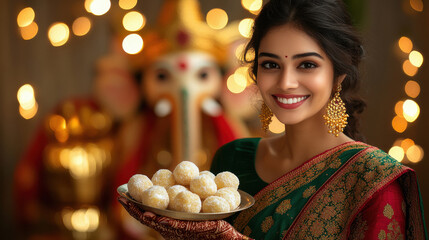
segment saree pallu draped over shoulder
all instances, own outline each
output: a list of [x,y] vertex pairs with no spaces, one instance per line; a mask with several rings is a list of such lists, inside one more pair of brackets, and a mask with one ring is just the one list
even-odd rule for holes
[[360,142],[348,142],[327,151],[312,158],[298,168],[281,177],[267,186],[254,196],[256,201],[255,205],[237,215],[233,221],[233,226],[245,235],[257,239],[348,239],[352,223],[356,216],[373,195],[394,181],[398,180],[404,194],[406,215],[406,233],[407,239],[425,239],[426,235],[418,184],[413,170],[401,164],[379,149]]

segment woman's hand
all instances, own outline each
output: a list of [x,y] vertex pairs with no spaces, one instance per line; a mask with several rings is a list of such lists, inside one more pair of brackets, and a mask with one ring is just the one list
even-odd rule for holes
[[158,216],[149,212],[144,212],[134,203],[129,201],[123,197],[118,197],[118,201],[120,202],[130,215],[142,223],[156,230],[166,239],[178,239],[182,240],[197,239],[238,239],[250,239],[237,231],[228,223],[224,220],[208,221],[196,221],[178,220],[166,217]]

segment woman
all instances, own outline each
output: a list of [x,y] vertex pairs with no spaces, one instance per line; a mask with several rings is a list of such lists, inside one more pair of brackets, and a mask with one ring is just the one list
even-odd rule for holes
[[230,219],[231,225],[224,221],[195,222],[175,220],[139,212],[136,207],[123,199],[119,200],[131,214],[143,223],[155,228],[167,238],[224,239],[241,239],[249,237],[257,239],[410,239],[427,239],[418,187],[414,172],[393,159],[381,150],[358,141],[360,137],[358,130],[358,117],[365,105],[356,94],[359,83],[358,68],[363,52],[360,42],[352,26],[351,21],[342,1],[330,0],[272,0],[265,5],[255,22],[253,35],[246,49],[245,56],[251,53],[255,54],[251,62],[253,75],[264,101],[261,114],[262,126],[267,127],[273,113],[285,126],[285,135],[269,138],[257,138],[236,140],[219,149],[212,164],[211,172],[232,171],[239,177],[241,189],[253,195],[256,201],[255,205]]

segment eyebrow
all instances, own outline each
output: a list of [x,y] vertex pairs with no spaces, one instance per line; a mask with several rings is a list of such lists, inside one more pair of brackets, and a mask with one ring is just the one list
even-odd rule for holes
[[[315,52],[306,52],[308,53],[297,54],[292,57],[292,59],[297,59],[310,56],[314,56],[320,58],[320,59],[324,59],[321,55]],[[262,57],[270,57],[278,59],[282,59],[277,55],[272,53],[264,52],[262,52],[257,56]]]

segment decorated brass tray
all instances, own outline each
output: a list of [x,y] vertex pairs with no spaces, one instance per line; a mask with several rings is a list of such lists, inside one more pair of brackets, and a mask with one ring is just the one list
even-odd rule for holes
[[176,219],[185,220],[203,221],[204,220],[218,220],[226,218],[237,212],[244,210],[252,206],[255,202],[254,198],[249,194],[243,191],[239,190],[238,191],[241,196],[241,202],[239,206],[235,209],[231,211],[227,212],[217,213],[195,213],[181,212],[170,210],[165,210],[152,207],[145,205],[135,200],[129,195],[128,191],[127,184],[123,184],[117,188],[117,192],[128,200],[133,202],[137,204],[142,210],[152,212],[158,215],[164,216]]

